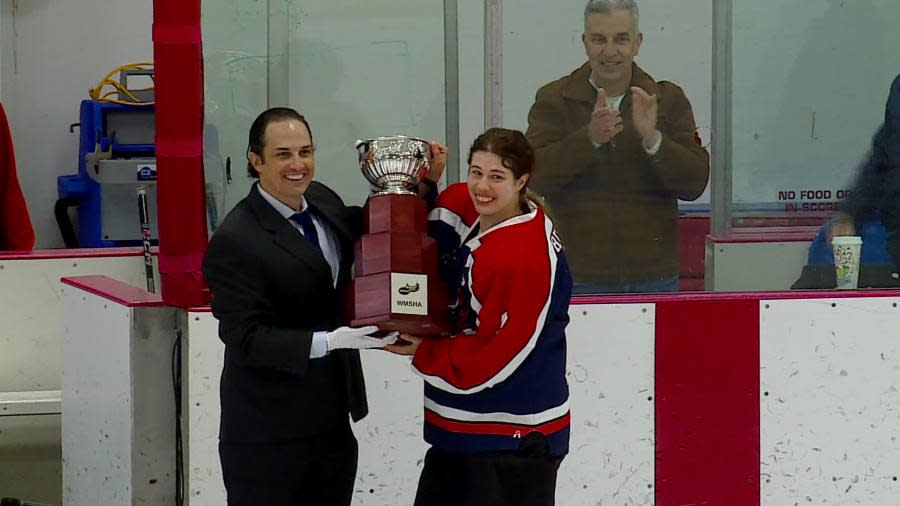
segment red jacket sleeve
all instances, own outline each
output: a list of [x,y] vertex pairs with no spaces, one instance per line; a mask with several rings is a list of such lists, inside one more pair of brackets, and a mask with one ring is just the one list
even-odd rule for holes
[[413,359],[413,367],[431,386],[454,393],[472,394],[493,386],[503,381],[511,375],[533,350],[542,329],[550,299],[552,271],[549,258],[544,254],[543,261],[490,264],[473,264],[473,295],[484,304],[478,312],[478,326],[474,334],[461,333],[448,339],[429,339],[422,342]]

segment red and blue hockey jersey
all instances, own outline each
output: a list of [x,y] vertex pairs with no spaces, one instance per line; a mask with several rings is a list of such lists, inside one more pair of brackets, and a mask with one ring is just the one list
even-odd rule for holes
[[521,437],[535,431],[543,434],[549,443],[551,456],[567,454],[570,420],[566,374],[566,341],[565,334],[572,283],[568,265],[553,224],[540,208],[532,205],[530,212],[507,220],[484,232],[479,231],[478,213],[472,203],[465,182],[448,187],[441,195],[429,216],[430,233],[437,240],[441,259],[441,273],[450,286],[457,286],[451,308],[456,320],[456,332],[451,338],[423,340],[413,359],[413,368],[425,379],[425,440],[432,445],[448,451],[466,453],[517,449]]

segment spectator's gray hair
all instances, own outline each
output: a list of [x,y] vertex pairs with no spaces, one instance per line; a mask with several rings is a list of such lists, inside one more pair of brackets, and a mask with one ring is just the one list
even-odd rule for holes
[[616,10],[626,10],[631,13],[634,21],[634,35],[640,34],[639,27],[639,12],[637,4],[635,0],[589,0],[584,10],[585,33],[587,33],[587,23],[589,15],[597,13],[604,14],[609,14]]

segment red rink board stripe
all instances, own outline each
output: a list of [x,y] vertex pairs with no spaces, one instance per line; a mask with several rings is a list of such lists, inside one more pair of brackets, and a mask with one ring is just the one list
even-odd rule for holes
[[103,275],[90,275],[86,276],[67,277],[61,278],[61,282],[104,298],[127,307],[154,307],[163,305],[161,297],[155,294]]
[[658,302],[656,306],[655,416],[656,453],[656,476],[655,506],[679,506],[690,504],[741,506],[758,506],[760,502],[759,481],[759,303],[755,300]]

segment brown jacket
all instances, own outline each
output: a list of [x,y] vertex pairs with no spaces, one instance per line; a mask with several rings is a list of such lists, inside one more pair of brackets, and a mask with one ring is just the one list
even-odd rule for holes
[[658,128],[663,134],[662,146],[654,156],[647,155],[633,127],[631,98],[628,92],[620,105],[625,130],[615,137],[615,142],[595,148],[589,138],[588,127],[597,93],[588,80],[592,68],[586,63],[572,73],[541,88],[530,111],[527,135],[537,152],[537,167],[532,188],[545,197],[558,225],[575,281],[598,283],[621,283],[647,281],[678,275],[677,222],[678,214],[677,199],[694,200],[704,192],[709,176],[709,155],[695,140],[696,127],[689,101],[678,86],[666,81],[656,82],[635,64],[631,83],[659,98]]

